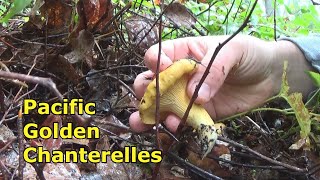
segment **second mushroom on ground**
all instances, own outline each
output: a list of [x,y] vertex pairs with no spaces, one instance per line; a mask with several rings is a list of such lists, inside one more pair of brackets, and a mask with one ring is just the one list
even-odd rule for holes
[[[189,77],[194,71],[197,67],[198,63],[193,60],[187,59],[182,59],[175,62],[165,70],[159,74],[160,105],[160,113],[161,119],[164,119],[169,113],[173,113],[179,117],[182,118],[190,102],[190,99],[187,93],[187,85]],[[221,127],[221,122],[217,127],[214,123],[210,116],[207,112],[202,106],[197,104],[193,104],[187,119],[186,124],[192,127],[197,131],[198,137],[197,141],[201,148],[204,157],[211,151],[214,145],[217,138],[217,129]],[[143,123],[148,124],[155,124],[156,94],[156,80],[154,79],[148,86],[144,95],[140,102],[139,111],[140,116]]]

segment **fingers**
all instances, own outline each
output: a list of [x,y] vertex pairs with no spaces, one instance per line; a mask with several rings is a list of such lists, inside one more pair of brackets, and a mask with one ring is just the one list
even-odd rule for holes
[[[172,40],[167,40],[169,41],[162,42],[161,47],[162,47],[160,59],[160,71],[164,70],[165,69],[170,65],[171,65],[173,61],[180,59],[193,57],[194,58],[199,61],[204,57],[206,50],[207,52],[207,47],[205,42],[201,36],[201,38],[191,37],[187,37],[189,38],[184,38]],[[146,66],[152,71],[154,72],[156,71],[157,61],[158,59],[159,45],[157,44],[149,48],[145,55],[145,58],[144,58]]]
[[149,83],[153,80],[154,73],[150,71],[145,71],[137,76],[134,82],[133,87],[135,92],[138,99],[141,99],[143,96]]
[[[234,65],[238,63],[241,59],[243,52],[242,48],[240,47],[237,48],[237,44],[230,44],[232,45],[226,44],[221,50],[218,54],[213,63],[210,69],[209,73],[204,82],[200,88],[198,93],[198,97],[195,102],[199,104],[204,104],[210,101],[223,84],[228,74]],[[201,64],[198,69],[196,73],[190,78],[188,85],[188,95],[191,97],[200,81],[208,65],[215,50],[215,47],[209,49],[205,56],[203,58]]]
[[176,132],[181,120],[180,119],[179,117],[173,114],[170,114],[170,116],[169,114],[164,122],[164,124],[169,131],[173,133],[175,133]]
[[[152,128],[154,126],[152,125],[147,125],[142,122],[139,115],[139,112],[133,112],[129,118],[129,123],[132,130],[136,132],[143,132],[148,130]],[[179,117],[173,114],[172,114],[168,116],[164,122],[165,125],[168,130],[174,133],[177,129],[179,125],[180,121]]]
[[136,132],[143,132],[148,130],[152,128],[154,126],[152,125],[148,125],[143,123],[140,118],[138,110],[137,112],[132,113],[129,118],[129,124],[132,130]]

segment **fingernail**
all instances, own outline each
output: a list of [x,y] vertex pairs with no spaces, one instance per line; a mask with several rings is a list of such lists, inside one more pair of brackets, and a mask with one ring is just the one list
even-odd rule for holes
[[[203,83],[200,88],[198,92],[198,99],[202,102],[206,102],[208,101],[210,97],[211,89],[209,85],[205,83]],[[195,91],[197,84],[198,86],[198,82],[194,84],[194,89]]]

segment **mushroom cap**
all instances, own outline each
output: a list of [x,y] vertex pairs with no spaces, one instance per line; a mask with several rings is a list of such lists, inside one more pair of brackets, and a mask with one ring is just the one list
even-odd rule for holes
[[[186,75],[190,75],[197,67],[197,62],[193,60],[189,59],[180,59],[174,63],[166,69],[159,74],[159,85],[160,97],[161,97],[160,101],[174,101],[174,99],[168,99],[164,100],[162,97],[168,90],[172,90],[179,82],[180,79],[184,79]],[[139,112],[142,122],[146,124],[155,124],[155,113],[156,91],[156,80],[154,79],[147,87],[146,91],[143,97],[140,102],[139,108]],[[179,92],[176,92],[177,97],[182,96],[182,99],[185,99],[185,95]],[[166,108],[163,108],[159,111],[166,111]],[[187,91],[185,89],[181,89],[182,93],[183,91]],[[162,115],[166,113],[161,113]]]
[[[179,117],[182,118],[190,102],[190,99],[187,93],[187,85],[189,77],[197,67],[197,62],[189,59],[182,59],[175,62],[165,70],[159,74],[160,105],[159,110],[161,119],[165,118],[169,113],[173,113]],[[197,132],[197,142],[201,147],[204,157],[210,152],[213,147],[218,136],[216,130],[220,130],[222,125],[216,126],[210,116],[207,112],[202,106],[197,104],[193,104],[186,121],[186,124],[194,128]],[[143,123],[148,124],[155,124],[156,103],[156,80],[153,80],[148,86],[144,95],[140,102],[139,111],[140,116]]]

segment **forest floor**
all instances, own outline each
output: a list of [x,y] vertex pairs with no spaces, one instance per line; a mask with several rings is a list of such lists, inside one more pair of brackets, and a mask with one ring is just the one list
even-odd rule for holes
[[[147,48],[158,42],[159,25],[156,17],[148,17],[136,4],[116,5],[107,0],[92,1],[94,0],[80,1],[76,4],[72,1],[56,0],[58,1],[48,1],[29,13],[27,22],[22,18],[10,20],[5,27],[0,26],[0,149],[0,178],[5,179],[14,179],[23,177],[18,170],[24,167],[24,179],[59,179],[147,179],[157,177],[161,179],[320,179],[319,140],[320,136],[319,121],[319,103],[312,103],[294,108],[280,98],[268,103],[259,110],[224,120],[226,127],[222,136],[213,150],[205,159],[201,159],[199,149],[193,138],[187,136],[172,144],[171,134],[164,129],[160,129],[160,134],[156,137],[154,129],[143,133],[135,133],[130,128],[128,120],[130,114],[138,110],[139,101],[135,97],[132,86],[137,75],[147,69],[143,62],[143,55]],[[18,154],[31,147],[41,147],[50,151],[59,150],[63,152],[70,150],[80,151],[82,149],[89,151],[123,151],[129,146],[137,147],[137,151],[163,149],[162,159],[161,163],[139,163],[113,162],[109,155],[106,162],[79,162],[65,163],[41,162],[27,163]],[[72,122],[74,127],[99,127],[100,137],[96,139],[86,138],[82,139],[44,138],[34,138],[23,136],[23,127],[32,122],[41,127],[52,127],[57,122],[60,128]],[[59,102],[67,102],[62,99],[83,99],[84,103],[96,103],[95,114],[71,115],[62,115],[51,113],[43,113],[33,109],[29,114],[19,114],[24,101],[30,99],[50,105]],[[166,15],[176,20],[175,22],[184,25],[186,21],[194,21],[180,5],[175,4]],[[306,109],[316,116],[310,116],[310,123],[304,126],[299,125],[296,114]],[[175,37],[189,36],[193,34],[178,27],[171,21],[165,21],[164,26],[183,31]],[[300,130],[311,129],[305,138],[300,137]],[[29,153],[29,158],[37,158],[37,152]],[[162,141],[162,147],[156,147],[157,138]],[[266,111],[262,108],[268,108],[272,111]]]

